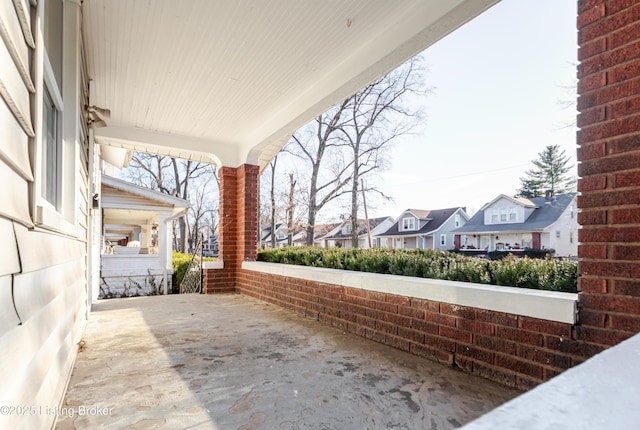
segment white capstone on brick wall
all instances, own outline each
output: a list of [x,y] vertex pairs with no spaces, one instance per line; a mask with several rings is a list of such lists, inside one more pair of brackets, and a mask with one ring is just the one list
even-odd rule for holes
[[319,268],[262,262],[243,262],[242,269],[326,283],[336,285],[435,301],[462,306],[466,306],[572,324],[576,323],[577,294],[471,283],[368,273],[334,269]]

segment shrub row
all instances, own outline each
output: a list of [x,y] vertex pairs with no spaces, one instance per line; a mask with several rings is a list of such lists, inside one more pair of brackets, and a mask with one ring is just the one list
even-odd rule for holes
[[290,247],[262,250],[258,251],[258,261],[369,272],[467,282],[567,292],[577,292],[577,283],[578,271],[576,262],[547,259],[516,258],[511,255],[496,261],[491,261],[475,257],[470,257],[449,252],[433,250],[404,250],[380,248],[368,249],[354,249],[303,247]]

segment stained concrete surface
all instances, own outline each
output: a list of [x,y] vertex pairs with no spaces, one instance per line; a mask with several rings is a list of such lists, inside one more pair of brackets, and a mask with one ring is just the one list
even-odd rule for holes
[[462,372],[303,318],[278,307],[240,295],[176,295],[106,300],[95,303],[58,420],[57,429],[270,429],[446,429],[457,428],[516,396],[519,392]]

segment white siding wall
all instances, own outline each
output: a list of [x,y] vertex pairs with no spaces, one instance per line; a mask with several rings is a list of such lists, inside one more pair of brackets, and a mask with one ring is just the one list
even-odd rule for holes
[[[88,176],[86,132],[82,132],[80,113],[85,102],[77,95],[67,101],[67,90],[81,94],[81,88],[69,88],[69,82],[78,82],[79,68],[71,69],[65,78],[65,108],[64,117],[66,190],[63,203],[65,220],[72,229],[54,232],[45,225],[35,228],[34,223],[35,191],[38,187],[39,176],[37,156],[43,116],[37,111],[42,104],[42,65],[41,55],[43,6],[41,1],[36,12],[27,0],[0,1],[0,165],[0,236],[2,243],[0,250],[0,382],[0,405],[56,407],[60,405],[73,364],[86,317],[88,196],[87,187]],[[73,1],[65,1],[65,65],[79,55],[79,45],[69,44],[80,40],[79,5]],[[24,415],[4,415],[0,416],[0,428],[22,429],[51,428],[56,416],[44,414]]]

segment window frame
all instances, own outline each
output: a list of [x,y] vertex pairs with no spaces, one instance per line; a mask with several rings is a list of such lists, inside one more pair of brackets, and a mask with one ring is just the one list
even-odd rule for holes
[[416,218],[412,216],[407,216],[402,218],[402,231],[415,231],[416,229]]

